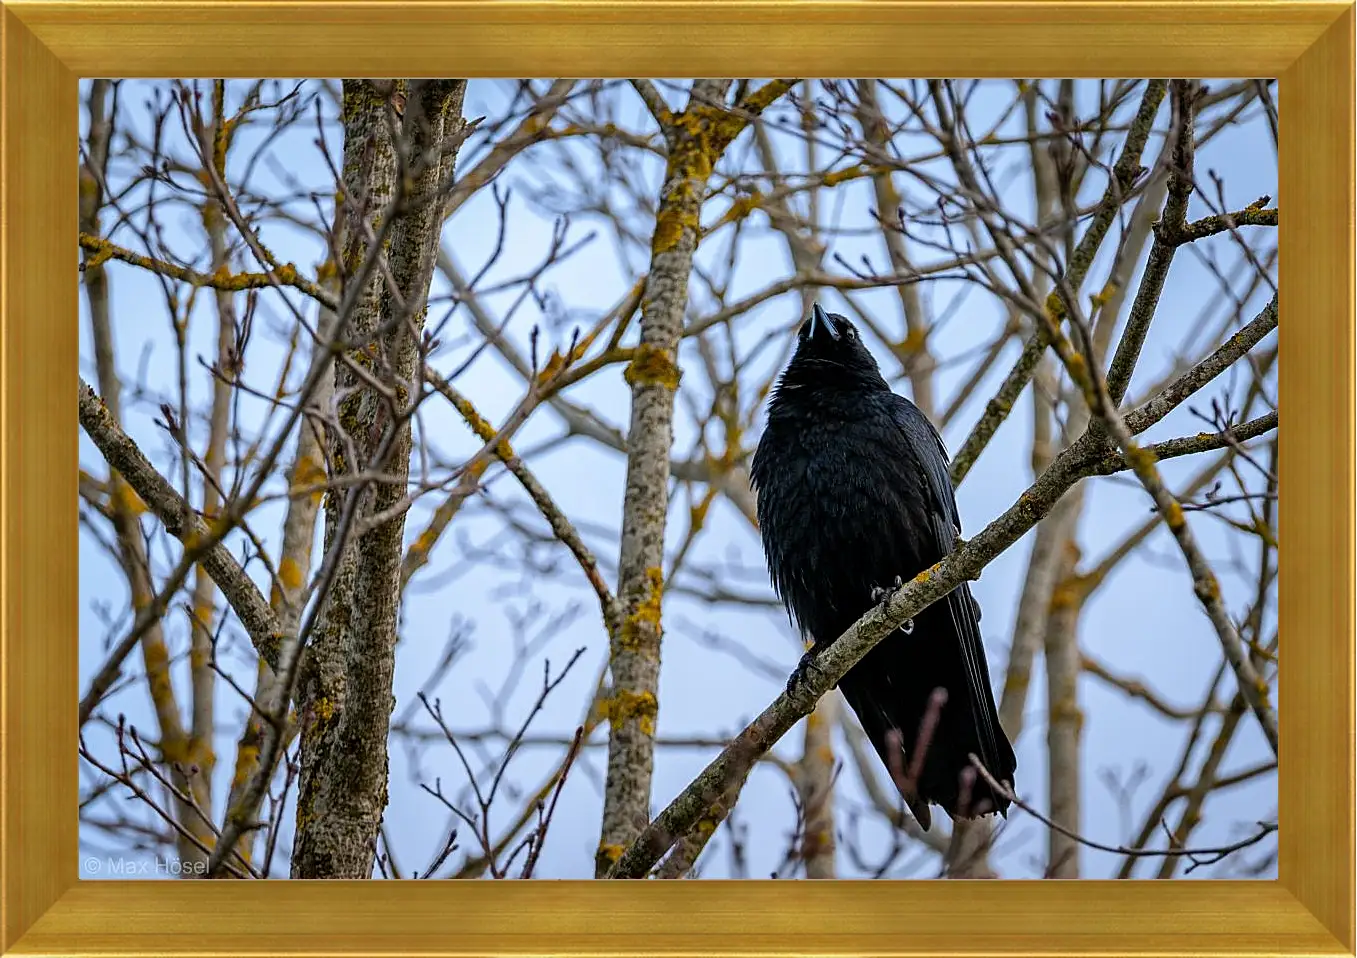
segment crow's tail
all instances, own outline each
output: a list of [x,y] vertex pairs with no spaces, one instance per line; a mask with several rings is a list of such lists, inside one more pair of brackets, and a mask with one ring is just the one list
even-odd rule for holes
[[941,805],[953,819],[1007,812],[1010,800],[988,785],[972,766],[969,756],[973,753],[995,779],[1011,788],[1017,763],[1011,745],[1000,726],[969,590],[965,586],[921,612],[910,634],[898,631],[882,641],[842,679],[840,687],[916,819],[926,830],[930,824],[929,803]]

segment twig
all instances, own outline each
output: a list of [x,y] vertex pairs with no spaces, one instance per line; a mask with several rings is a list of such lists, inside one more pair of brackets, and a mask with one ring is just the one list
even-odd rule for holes
[[969,760],[980,776],[993,788],[1016,806],[1035,818],[1047,827],[1090,849],[1139,858],[1188,857],[1194,861],[1193,867],[1217,862],[1233,853],[1257,844],[1278,830],[1277,822],[1257,822],[1259,831],[1249,837],[1226,846],[1199,849],[1171,848],[1166,850],[1134,848],[1122,845],[1109,845],[1092,840],[1051,820],[1004,785],[997,781],[974,754],[969,754]]

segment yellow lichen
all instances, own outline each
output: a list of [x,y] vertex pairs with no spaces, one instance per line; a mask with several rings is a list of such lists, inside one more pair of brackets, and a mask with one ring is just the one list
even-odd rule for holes
[[[173,764],[187,765],[189,757],[186,740],[181,736],[165,736],[160,743],[161,754],[166,763]],[[153,686],[153,696],[156,694]]]
[[1139,474],[1152,470],[1157,460],[1154,452],[1144,447],[1133,444],[1125,452],[1125,457],[1129,465]]
[[[220,229],[222,225],[222,217],[219,204],[210,200],[205,202],[201,210],[201,219],[205,232],[212,233]],[[210,183],[206,185],[210,188]]]
[[114,250],[111,244],[101,243],[86,260],[84,264],[86,271],[91,271],[101,266],[113,256]]
[[[715,497],[715,488],[711,487],[701,500],[700,500],[690,508],[690,526],[695,531],[700,529],[704,525],[711,505]],[[725,455],[729,456],[732,450],[728,447]]]
[[301,570],[298,562],[290,556],[283,558],[279,565],[278,577],[283,588],[291,592],[301,588]]
[[439,530],[436,526],[431,524],[417,538],[408,551],[411,558],[422,557],[427,555],[438,538]]
[[701,199],[714,164],[728,142],[720,140],[719,122],[710,111],[699,111],[679,115],[675,120],[675,129],[687,135],[680,138],[671,151],[666,171],[666,183],[670,185],[662,196],[652,239],[652,255],[668,252],[678,245],[687,229],[695,235],[699,231]]
[[296,833],[302,833],[314,818],[314,814],[309,803],[305,804],[299,802],[296,814],[295,826],[294,826]]
[[615,727],[631,720],[636,720],[639,729],[645,736],[653,736],[655,729],[655,721],[658,711],[658,703],[654,693],[647,691],[639,693],[624,689],[618,689],[603,703],[603,709],[610,723]]
[[158,672],[166,667],[168,663],[168,654],[164,643],[159,640],[144,642],[144,660],[148,672]]
[[877,172],[875,167],[861,166],[852,166],[844,169],[833,171],[824,175],[821,180],[822,184],[826,187],[832,187],[847,181]]
[[623,648],[633,651],[641,648],[643,637],[652,636],[657,639],[662,634],[661,621],[663,586],[663,571],[658,567],[648,567],[645,571],[646,580],[643,593],[633,610],[624,617],[620,630],[619,641]]
[[233,787],[238,788],[244,785],[258,763],[260,750],[256,744],[242,744],[238,751],[237,760],[232,782]]
[[1064,700],[1052,703],[1049,712],[1049,723],[1054,724],[1061,723],[1073,726],[1075,730],[1081,729],[1084,723],[1084,714],[1075,701]]
[[1107,303],[1117,291],[1117,284],[1110,280],[1101,291],[1091,296],[1090,301],[1094,310],[1097,310]]
[[566,363],[566,356],[562,354],[554,348],[547,362],[540,371],[537,378],[538,383],[545,383],[559,373]]
[[302,737],[305,742],[313,742],[325,732],[335,715],[335,708],[333,703],[327,696],[318,696],[311,708],[311,721],[304,723],[302,730]]
[[1079,590],[1073,582],[1066,580],[1053,590],[1050,601],[1050,609],[1053,613],[1058,610],[1076,607],[1079,601]]
[[326,478],[323,464],[317,456],[310,455],[296,463],[292,480],[292,493],[302,489],[310,489],[309,497],[313,504],[319,501]]
[[681,378],[682,372],[669,356],[668,350],[649,344],[643,343],[636,347],[633,359],[624,370],[624,379],[630,385],[660,385],[671,390],[677,390]]
[[1065,307],[1057,292],[1052,291],[1047,297],[1045,303],[1045,310],[1047,317],[1051,320],[1053,325],[1057,328],[1065,315]]
[[[316,278],[318,283],[324,283],[337,277],[337,269],[335,261],[332,257],[328,257],[316,267]],[[342,199],[336,201],[342,204]]]
[[314,706],[316,715],[319,721],[327,722],[334,716],[334,707],[332,702],[327,698],[323,696],[317,699]]
[[116,481],[114,487],[115,508],[132,518],[144,514],[147,510],[146,505],[136,492],[126,482]]
[[1182,528],[1185,523],[1185,519],[1182,508],[1176,500],[1171,500],[1165,512],[1165,521],[1170,529],[1176,531]]
[[[761,112],[775,101],[791,90],[796,80],[774,79],[748,95],[741,105],[745,110],[756,113]],[[739,119],[735,114],[728,114],[734,119]],[[741,128],[744,121],[740,119]]]
[[898,345],[899,351],[907,355],[914,355],[922,350],[926,341],[926,332],[920,327],[916,326],[909,329],[904,339],[900,341]]
[[667,252],[677,247],[682,238],[684,228],[695,230],[699,227],[699,214],[673,206],[666,206],[657,215],[655,228],[652,238],[652,255]]
[[764,199],[763,194],[756,189],[747,194],[738,197],[732,201],[731,206],[723,218],[726,221],[733,221],[746,217],[754,210],[760,207]]

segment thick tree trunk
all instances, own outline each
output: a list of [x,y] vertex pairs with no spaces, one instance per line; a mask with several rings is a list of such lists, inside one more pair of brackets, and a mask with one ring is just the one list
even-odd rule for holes
[[[292,873],[294,877],[370,878],[382,815],[387,801],[388,745],[405,512],[372,525],[364,520],[392,508],[406,493],[411,442],[408,416],[419,397],[425,305],[445,209],[444,197],[457,151],[446,144],[460,131],[465,80],[434,80],[386,85],[375,81],[344,81],[343,279],[365,282],[348,323],[349,359],[375,377],[390,394],[384,397],[342,362],[335,365],[340,435],[330,437],[331,478],[381,472],[387,481],[331,489],[326,500],[325,551],[341,549],[338,570],[322,611],[299,702],[302,725],[301,767]],[[359,277],[372,238],[383,236],[383,218],[388,216],[386,258],[394,291],[379,268]],[[354,519],[344,529],[340,518],[355,505]],[[402,171],[398,149],[411,165]]]

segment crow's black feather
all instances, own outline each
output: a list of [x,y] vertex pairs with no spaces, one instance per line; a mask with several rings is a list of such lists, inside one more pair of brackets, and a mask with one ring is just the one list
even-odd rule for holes
[[[833,641],[876,602],[874,591],[910,579],[951,552],[961,531],[945,445],[928,418],[910,401],[892,392],[852,323],[817,306],[799,333],[797,348],[770,398],[767,424],[750,467],[763,545],[773,586],[814,651]],[[968,753],[975,753],[997,780],[1013,783],[1017,759],[1000,725],[979,630],[980,609],[965,583],[881,641],[840,681],[840,687],[882,760],[890,768],[890,731],[896,730],[905,753],[899,767],[909,769],[930,698],[938,687],[947,691],[913,794],[903,795],[923,827],[930,827],[929,804],[938,804],[954,819],[1006,811],[1009,804],[970,770]]]

